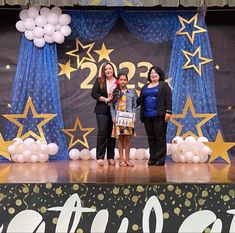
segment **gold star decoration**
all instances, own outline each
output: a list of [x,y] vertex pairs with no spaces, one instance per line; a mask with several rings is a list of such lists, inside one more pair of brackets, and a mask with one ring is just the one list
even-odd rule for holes
[[228,106],[227,109],[228,111],[232,111],[232,106]]
[[[197,25],[198,15],[198,13],[189,20],[187,20],[183,18],[180,16],[178,16],[178,17],[180,21],[181,26],[182,26],[179,31],[176,32],[176,35],[186,35],[191,43],[192,45],[194,42],[196,32],[197,33],[202,33],[207,31],[207,30]],[[184,31],[186,27],[185,24],[185,23],[187,24],[191,24],[193,21],[193,27],[198,30],[193,30],[191,36],[189,32],[185,31]]]
[[[95,43],[87,44],[89,45],[83,45],[77,38],[76,41],[76,49],[72,50],[68,52],[65,53],[71,56],[76,57],[77,61],[77,69],[79,69],[80,65],[85,61],[91,61],[95,62],[94,58],[91,56],[90,52],[93,47]],[[82,57],[82,58],[81,60],[79,54],[75,54],[78,52],[80,52],[80,47],[83,50],[87,49],[86,54],[87,54],[87,58],[86,56]]]
[[59,64],[59,65],[61,69],[60,73],[58,75],[60,76],[64,74],[66,75],[69,80],[70,80],[70,73],[75,71],[78,69],[76,69],[72,67],[71,67],[70,63],[70,59],[65,65],[60,63]]
[[[213,59],[206,58],[201,56],[201,50],[200,45],[193,53],[187,52],[189,51],[182,50],[183,53],[187,59],[186,63],[184,64],[182,68],[185,69],[187,69],[194,68],[197,73],[201,76],[202,66],[204,64],[211,62]],[[200,63],[199,61],[198,67],[194,64],[190,64],[191,60],[189,56],[194,57],[196,56],[194,55],[197,55],[198,53],[198,56],[201,61]]]
[[[16,137],[23,139],[23,140],[29,137],[30,136],[34,137],[36,139],[42,139],[45,141],[46,141],[45,136],[43,132],[42,127],[43,126],[57,115],[55,114],[38,114],[36,111],[32,101],[31,97],[28,97],[27,103],[26,103],[24,111],[22,114],[12,114],[2,115],[6,118],[13,123],[19,127]],[[44,118],[41,122],[37,124],[37,128],[40,135],[37,134],[31,130],[29,130],[25,133],[22,136],[24,125],[17,120],[18,119],[23,119],[27,118],[29,111],[30,110],[31,110],[33,118],[39,119],[37,118]]]
[[215,64],[215,69],[218,70],[220,70],[220,66],[217,64],[216,66]]
[[220,129],[217,134],[216,139],[214,142],[204,142],[204,144],[208,146],[212,151],[211,156],[209,162],[209,163],[213,161],[219,157],[223,158],[227,163],[230,163],[230,160],[227,151],[234,146],[235,146],[235,142],[224,142],[222,135],[220,131]]
[[11,68],[12,67],[8,64],[5,66],[7,70],[10,70]]
[[11,108],[13,106],[9,103],[7,103],[7,108]]
[[177,129],[176,136],[180,136],[180,135],[182,131],[183,125],[181,124],[176,120],[174,119],[184,119],[186,116],[189,108],[194,119],[195,118],[205,118],[199,122],[196,126],[197,131],[198,135],[196,135],[191,131],[187,131],[180,137],[185,138],[188,136],[193,136],[197,138],[204,135],[203,134],[201,128],[203,125],[216,115],[217,114],[200,114],[195,112],[195,109],[191,99],[189,95],[183,110],[182,114],[172,114],[170,120],[173,124],[177,126]]
[[11,161],[12,161],[11,157],[8,151],[8,147],[14,143],[13,141],[4,141],[4,140],[1,133],[0,134],[0,155],[5,158]]
[[110,61],[109,54],[115,49],[108,49],[106,48],[104,43],[102,43],[102,46],[100,50],[94,50],[94,52],[95,52],[99,55],[99,59],[98,62],[102,61],[103,59],[107,59],[105,60]]
[[[89,146],[86,136],[91,133],[94,129],[95,128],[83,128],[81,124],[80,119],[77,117],[74,127],[74,128],[67,129],[63,129],[63,132],[69,136],[70,137],[69,148],[70,149],[78,143],[79,143],[86,147],[87,148],[89,148]],[[83,140],[82,140],[78,138],[78,139],[74,141],[74,139],[75,135],[71,133],[73,132],[77,133],[76,132],[78,128],[81,132],[85,132],[82,136]]]

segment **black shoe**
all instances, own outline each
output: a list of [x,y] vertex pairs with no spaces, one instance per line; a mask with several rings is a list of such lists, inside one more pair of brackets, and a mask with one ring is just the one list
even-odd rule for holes
[[157,162],[156,161],[155,166],[164,166],[165,164],[165,162]]
[[154,161],[150,161],[152,160],[148,161],[148,165],[151,166],[153,166],[157,163]]

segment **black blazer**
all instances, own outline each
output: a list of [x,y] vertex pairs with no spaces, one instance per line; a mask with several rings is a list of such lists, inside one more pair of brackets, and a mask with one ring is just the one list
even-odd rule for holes
[[[168,83],[164,81],[160,81],[158,85],[157,105],[157,111],[159,116],[164,116],[166,112],[167,113],[172,113],[172,96],[171,89],[168,84]],[[141,122],[144,122],[145,119],[144,114],[144,103],[143,92],[144,88],[150,83],[146,83],[141,90],[140,96],[137,100],[137,106],[140,106],[140,118]]]
[[95,113],[106,114],[110,111],[110,109],[106,103],[102,101],[99,101],[99,98],[102,96],[106,98],[108,97],[107,89],[106,85],[106,81],[104,88],[102,88],[101,90],[100,85],[98,81],[98,78],[97,78],[93,86],[91,94],[92,98],[96,99],[97,100],[96,105],[94,111]]

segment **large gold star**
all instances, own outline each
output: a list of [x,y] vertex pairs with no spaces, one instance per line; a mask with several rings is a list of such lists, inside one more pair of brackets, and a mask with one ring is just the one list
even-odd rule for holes
[[203,134],[201,128],[204,124],[216,115],[217,114],[200,114],[195,112],[195,109],[191,99],[189,95],[183,110],[182,114],[172,114],[170,120],[171,122],[177,126],[177,129],[176,136],[180,136],[183,126],[182,124],[181,124],[177,121],[174,119],[183,119],[186,117],[188,109],[191,111],[193,118],[205,118],[199,122],[196,126],[197,131],[198,135],[196,135],[191,131],[187,131],[180,137],[185,138],[188,136],[193,136],[197,138],[198,137],[203,136]]
[[[91,133],[94,129],[95,128],[83,128],[82,126],[79,118],[77,118],[75,123],[74,128],[67,129],[63,129],[63,132],[67,134],[70,137],[69,148],[70,149],[78,143],[79,143],[86,147],[87,148],[89,148],[89,146],[86,136]],[[83,140],[82,140],[78,138],[78,139],[74,141],[74,139],[75,135],[71,133],[74,132],[76,133],[77,129],[78,129],[83,132],[85,132],[82,136]]]
[[[202,33],[207,31],[207,30],[203,28],[198,26],[197,23],[198,17],[198,13],[189,20],[187,20],[183,18],[180,16],[178,16],[178,17],[180,21],[181,26],[182,26],[179,31],[176,32],[176,35],[186,35],[191,43],[193,44],[194,42],[196,32],[197,33]],[[191,36],[189,32],[183,30],[186,28],[185,23],[187,24],[191,24],[193,21],[193,27],[197,29],[198,30],[193,30]]]
[[204,142],[204,144],[211,148],[212,152],[209,162],[211,162],[218,158],[218,157],[222,157],[228,163],[230,163],[230,160],[227,151],[234,146],[235,146],[235,142],[224,142],[223,139],[222,135],[220,131],[220,129],[217,134],[215,142]]
[[8,147],[14,143],[13,141],[4,141],[4,140],[1,133],[0,134],[0,155],[5,158],[11,161],[12,161],[12,160],[8,151]]
[[76,69],[72,67],[71,67],[70,63],[70,59],[65,65],[60,63],[59,64],[59,65],[61,69],[60,73],[58,75],[60,76],[64,74],[66,75],[69,80],[70,80],[70,73],[77,70],[78,69]]
[[[23,140],[29,137],[30,136],[34,137],[36,139],[41,139],[41,138],[45,141],[46,141],[45,136],[43,132],[42,127],[44,125],[56,116],[56,114],[38,114],[36,111],[32,101],[31,97],[28,97],[27,103],[26,103],[24,111],[22,114],[12,114],[2,115],[6,118],[13,123],[19,127],[16,137],[22,138]],[[31,130],[29,130],[24,134],[22,136],[24,125],[17,120],[18,119],[26,119],[29,112],[29,110],[31,110],[33,118],[45,118],[41,122],[37,124],[37,128],[40,135],[37,134]]]
[[7,70],[10,70],[11,68],[12,67],[8,64],[5,66]]
[[[182,51],[187,59],[186,63],[184,64],[182,68],[185,69],[194,68],[197,73],[201,76],[202,65],[208,63],[212,61],[213,59],[206,58],[201,56],[201,50],[200,45],[193,53],[187,52],[189,51],[182,50]],[[188,64],[192,61],[191,60],[189,56],[195,57],[196,54],[198,54],[198,56],[201,61],[200,63],[199,61],[198,67],[194,64]]]
[[106,48],[104,43],[102,43],[102,46],[100,50],[94,50],[94,52],[95,52],[99,55],[99,59],[98,62],[102,61],[103,59],[107,59],[105,60],[110,61],[109,54],[115,49],[108,49]]
[[[76,49],[70,51],[65,53],[71,56],[76,57],[77,61],[77,68],[78,70],[80,66],[84,61],[88,60],[86,61],[91,61],[95,62],[94,58],[91,56],[90,52],[93,47],[95,43],[92,43],[87,45],[83,45],[77,38],[76,41]],[[76,52],[80,52],[79,47],[80,46],[83,50],[86,49],[88,50],[86,51],[87,57],[84,56],[81,60],[79,54],[76,54]]]

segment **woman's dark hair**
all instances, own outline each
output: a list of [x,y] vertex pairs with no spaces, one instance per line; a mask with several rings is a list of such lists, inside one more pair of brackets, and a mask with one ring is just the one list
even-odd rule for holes
[[159,76],[159,81],[164,81],[165,79],[165,74],[161,68],[156,66],[153,66],[149,69],[147,78],[149,82],[151,82],[150,75],[152,70],[156,71],[156,72]]
[[100,86],[101,89],[103,89],[105,85],[106,78],[105,73],[105,68],[108,64],[109,65],[112,67],[113,71],[113,77],[117,78],[116,77],[114,67],[110,62],[106,62],[108,63],[104,63],[102,66],[101,71],[101,75],[98,79]]

